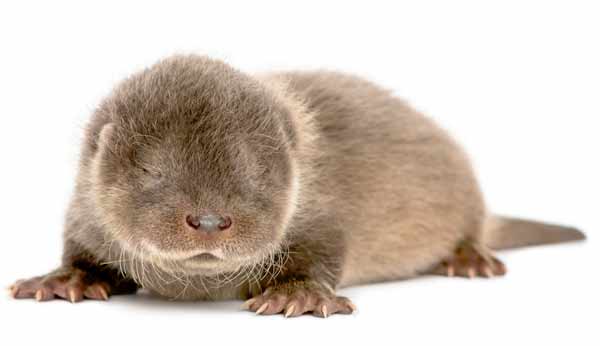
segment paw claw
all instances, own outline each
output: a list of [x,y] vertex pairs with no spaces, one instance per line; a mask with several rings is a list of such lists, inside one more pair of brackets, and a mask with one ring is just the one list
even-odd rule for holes
[[17,297],[17,296],[19,289],[17,286],[13,286],[10,291],[10,294],[12,298],[16,299]]
[[350,313],[353,313],[358,310],[357,309],[356,305],[349,301],[345,304],[349,307],[350,311]]
[[284,317],[287,318],[291,317],[294,313],[296,308],[294,304],[292,304],[287,308],[285,312]]
[[103,288],[101,287],[99,290],[100,295],[102,298],[102,300],[106,300],[105,301],[109,299],[109,297],[107,291]]
[[69,288],[71,289],[68,289],[68,300],[72,303],[76,303],[78,300],[77,294],[73,288]]
[[484,266],[483,270],[483,274],[487,277],[490,278],[494,276],[492,270],[488,266]]
[[39,302],[43,301],[44,295],[43,297],[43,292],[40,288],[39,291],[38,289],[35,295],[35,300]]
[[447,276],[450,277],[454,277],[455,275],[455,270],[453,265],[451,264],[450,263],[447,267]]
[[264,313],[269,307],[269,303],[267,302],[268,303],[264,303],[256,312],[257,315],[260,315]]
[[241,309],[244,310],[250,310],[251,306],[257,301],[257,298],[251,298],[242,304]]
[[83,296],[86,298],[96,300],[100,300],[105,301],[109,299],[109,295],[108,291],[103,284],[98,283],[88,286],[83,292]]

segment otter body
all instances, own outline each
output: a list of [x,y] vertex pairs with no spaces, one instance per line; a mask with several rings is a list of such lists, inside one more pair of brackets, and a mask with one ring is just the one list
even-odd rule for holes
[[12,289],[14,297],[44,300],[60,297],[73,301],[108,298],[110,294],[126,294],[144,288],[171,299],[249,299],[244,307],[260,314],[284,313],[287,318],[311,312],[324,318],[334,313],[351,313],[355,308],[347,298],[335,296],[336,287],[400,279],[431,273],[472,277],[504,275],[505,267],[488,250],[582,239],[584,235],[577,230],[521,220],[496,217],[488,213],[467,157],[443,130],[385,90],[359,78],[333,72],[296,72],[249,76],[215,60],[191,55],[168,58],[122,82],[97,109],[87,129],[75,194],[67,215],[63,266],[44,276],[17,282]]
[[344,239],[343,260],[340,285],[347,285],[406,278],[427,272],[453,253],[458,243],[466,238],[479,239],[486,216],[484,203],[467,158],[453,140],[430,120],[415,111],[385,90],[359,78],[335,73],[284,73],[283,78],[289,81],[290,89],[303,100],[310,111],[314,112],[314,122],[321,156],[314,162],[320,177],[311,186],[311,195],[320,197],[307,205],[309,215],[318,215],[323,208],[328,211],[327,217],[337,223],[334,227],[344,230],[337,239]]

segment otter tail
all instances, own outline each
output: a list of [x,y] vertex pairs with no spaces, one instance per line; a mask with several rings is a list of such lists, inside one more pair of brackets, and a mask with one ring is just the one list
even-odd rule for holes
[[530,246],[560,243],[582,240],[586,239],[585,234],[577,229],[563,226],[547,224],[539,222],[497,216],[493,216],[485,230],[484,243],[491,248],[496,250],[511,249]]

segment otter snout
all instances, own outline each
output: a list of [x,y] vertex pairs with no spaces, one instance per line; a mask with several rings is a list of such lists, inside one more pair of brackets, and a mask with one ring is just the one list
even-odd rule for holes
[[232,219],[228,216],[224,216],[213,214],[202,214],[200,215],[188,215],[186,218],[186,222],[189,227],[197,231],[211,233],[218,231],[223,231],[230,228],[232,224]]

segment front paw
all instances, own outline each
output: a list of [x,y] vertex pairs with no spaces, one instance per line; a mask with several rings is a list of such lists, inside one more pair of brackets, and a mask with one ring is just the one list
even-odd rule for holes
[[93,277],[82,270],[73,268],[61,268],[46,275],[25,280],[20,280],[10,287],[12,298],[21,299],[33,298],[39,301],[53,300],[56,296],[74,303],[81,301],[85,298],[97,300],[107,300],[111,292],[111,287],[107,282]]
[[263,293],[245,302],[242,308],[255,312],[259,315],[271,315],[283,313],[286,318],[291,317],[296,317],[307,313],[311,313],[316,316],[326,318],[336,313],[347,314],[351,314],[357,309],[354,305],[348,298],[336,296],[335,293],[331,292],[321,285],[310,281],[303,281],[291,280],[286,282],[274,285],[270,287]]

